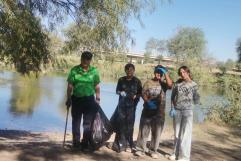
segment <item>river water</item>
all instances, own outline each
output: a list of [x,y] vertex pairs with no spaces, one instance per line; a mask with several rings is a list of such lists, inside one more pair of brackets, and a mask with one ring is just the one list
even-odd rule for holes
[[[66,77],[58,76],[42,76],[38,79],[29,79],[21,77],[19,74],[11,72],[0,72],[0,129],[4,129],[23,130],[39,132],[49,131],[54,132],[63,132],[64,130],[66,114],[65,102],[66,90]],[[194,108],[194,123],[200,123],[204,121],[206,113],[206,109],[211,107],[215,102],[219,102],[223,100],[221,92],[216,89],[202,89],[201,92],[202,104]],[[108,118],[110,118],[116,107],[118,101],[118,97],[115,93],[116,83],[101,83],[101,106]],[[170,108],[170,100],[171,90],[167,91],[166,118],[166,126],[171,126],[173,120],[167,115]],[[142,108],[143,101],[141,100],[138,105],[136,113],[136,119],[135,126],[138,127]],[[71,118],[69,114],[68,127],[68,131],[71,131]]]

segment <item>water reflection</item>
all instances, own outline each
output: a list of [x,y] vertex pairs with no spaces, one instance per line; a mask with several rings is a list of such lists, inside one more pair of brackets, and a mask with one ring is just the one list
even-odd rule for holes
[[33,113],[34,109],[39,102],[40,100],[41,89],[39,87],[39,80],[34,77],[21,76],[16,74],[17,75],[14,75],[12,84],[11,85],[11,93],[12,91],[10,102],[10,112],[14,114],[15,115],[21,115],[25,114],[30,115]]
[[[43,76],[38,79],[22,77],[15,73],[5,72],[0,74],[0,98],[1,102],[0,115],[1,120],[0,123],[0,128],[3,128],[19,130],[42,131],[59,131],[63,132],[65,123],[66,111],[65,102],[66,96],[66,77],[54,76]],[[205,109],[210,108],[213,103],[224,100],[220,94],[223,92],[218,89],[205,88],[200,91],[201,95],[202,106],[195,107],[194,114],[194,122],[198,123],[203,121],[205,117]],[[109,119],[116,108],[118,101],[118,95],[115,94],[116,83],[101,83],[101,107]],[[172,125],[172,119],[168,115],[170,108],[170,98],[171,92],[170,89],[167,93],[166,118],[166,124],[170,126]],[[137,107],[135,127],[139,126],[140,117],[143,106],[143,101],[142,98]],[[68,131],[71,131],[71,119],[69,119],[68,126]]]

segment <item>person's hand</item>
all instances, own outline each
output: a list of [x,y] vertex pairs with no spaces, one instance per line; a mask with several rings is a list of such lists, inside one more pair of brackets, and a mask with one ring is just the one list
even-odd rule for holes
[[158,70],[158,71],[163,74],[166,74],[168,70],[164,67],[163,66],[156,69]]
[[173,106],[169,112],[169,116],[171,117],[174,117],[176,115],[176,111],[174,107]]
[[121,91],[120,94],[122,97],[126,97],[127,95],[125,91]]
[[157,107],[155,103],[153,102],[155,101],[148,101],[147,104],[148,109],[157,109]]
[[96,103],[100,104],[100,98],[99,97],[95,97],[97,98],[95,99]]
[[131,98],[133,98],[133,100],[138,96],[135,95]]
[[68,98],[65,104],[66,104],[67,109],[69,109],[71,107],[72,103],[72,102],[71,98]]

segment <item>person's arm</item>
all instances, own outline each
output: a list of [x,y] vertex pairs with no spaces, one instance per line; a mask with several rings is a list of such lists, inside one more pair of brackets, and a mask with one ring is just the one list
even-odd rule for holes
[[72,94],[73,89],[73,85],[70,83],[68,83],[67,88],[67,96],[66,105],[68,109],[72,104],[71,96]]
[[149,98],[147,92],[148,88],[148,84],[146,81],[143,86],[142,93],[142,98],[144,102],[148,102],[149,100]]
[[118,80],[116,88],[116,94],[118,94],[118,96],[121,92],[121,88],[120,90],[121,86],[121,79],[118,79]]
[[173,106],[174,108],[176,105],[176,101],[177,97],[176,99],[177,95],[177,87],[175,84],[172,90],[171,99],[171,103]]
[[200,96],[198,90],[198,86],[195,86],[193,92],[193,100],[194,104],[200,104]]
[[173,85],[173,82],[168,73],[165,73],[164,75],[166,82],[168,90],[169,89],[171,89]]
[[137,90],[132,97],[133,100],[138,101],[139,101],[139,100],[142,95],[142,88],[141,81],[137,78],[135,78],[135,84],[137,88]]
[[94,83],[95,87],[94,85],[95,89],[95,100],[99,105],[100,103],[100,78],[98,70],[96,70],[96,73],[94,79]]
[[144,93],[143,92],[142,97],[144,102],[148,102],[149,101],[148,96]]
[[95,98],[97,103],[99,104],[100,102],[100,85],[98,83],[95,87],[95,92],[96,98]]
[[121,95],[119,96],[126,97],[127,95],[127,94],[125,90],[125,89],[122,88],[123,83],[123,79],[125,78],[121,77],[123,78],[119,78],[116,88],[116,94]]

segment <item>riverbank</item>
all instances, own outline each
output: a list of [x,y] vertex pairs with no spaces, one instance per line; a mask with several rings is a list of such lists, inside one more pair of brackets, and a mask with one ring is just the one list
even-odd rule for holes
[[[37,133],[24,131],[8,130],[0,130],[0,152],[1,160],[8,161],[78,161],[92,161],[96,160],[101,161],[124,161],[135,160],[142,161],[157,160],[167,161],[164,155],[172,153],[173,143],[173,131],[171,127],[166,127],[161,138],[161,142],[159,150],[160,154],[160,159],[152,159],[148,156],[140,157],[135,156],[131,153],[127,152],[123,152],[119,154],[103,146],[100,150],[93,153],[85,153],[67,148],[62,148],[63,134],[61,133],[53,133],[49,132],[41,133]],[[240,150],[241,148],[241,129],[235,129],[225,126],[221,126],[211,123],[206,123],[194,125],[193,133],[192,152],[192,161],[235,161],[240,160],[241,156]],[[69,146],[71,143],[71,135],[69,132],[66,139]],[[136,139],[138,129],[136,130],[134,138]],[[113,141],[114,134],[109,141]]]

